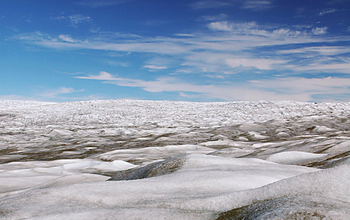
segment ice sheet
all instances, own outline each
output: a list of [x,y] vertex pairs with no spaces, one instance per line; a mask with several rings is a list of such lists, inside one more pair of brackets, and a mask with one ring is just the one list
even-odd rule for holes
[[[166,175],[139,180],[86,183],[71,184],[57,187],[52,181],[50,185],[45,185],[32,190],[1,198],[0,206],[8,213],[7,218],[16,217],[43,218],[47,216],[65,217],[69,219],[75,218],[78,212],[90,212],[92,216],[106,217],[100,210],[106,210],[114,216],[118,216],[118,219],[133,218],[135,213],[141,213],[147,210],[149,217],[143,219],[175,217],[183,216],[188,219],[198,215],[202,217],[215,214],[217,210],[212,208],[193,210],[192,205],[182,206],[189,201],[195,201],[199,198],[211,198],[232,192],[256,188],[279,180],[298,175],[317,171],[316,169],[303,167],[282,165],[273,163],[258,159],[248,158],[224,158],[213,156],[194,154],[186,157],[186,161],[180,169],[174,173]],[[160,217],[149,212],[163,210],[164,216]],[[131,214],[128,209],[137,210]],[[52,208],[58,206],[58,210]]]
[[[350,201],[349,173],[350,141],[350,103],[307,103],[283,101],[279,102],[249,102],[203,103],[127,100],[102,100],[62,103],[50,103],[8,100],[0,100],[0,219],[213,219],[228,215],[233,219],[243,216],[269,219],[273,216],[277,219],[318,217],[322,218],[349,219]],[[116,181],[107,181],[115,172],[123,170],[131,174],[137,169],[147,169],[156,163],[175,156],[185,157],[185,162],[169,173],[164,166],[155,165],[157,175],[146,175],[144,179]]]
[[[0,193],[5,193],[18,191],[38,187],[49,184],[55,184],[55,182],[62,182],[67,181],[67,184],[96,181],[94,182],[108,180],[108,177],[99,175],[87,174],[87,173],[99,173],[124,170],[133,168],[138,166],[123,161],[117,160],[111,162],[83,159],[75,159],[73,160],[70,159],[66,160],[61,160],[45,162],[44,161],[38,162],[16,162],[0,165]],[[75,179],[73,183],[71,179]]]

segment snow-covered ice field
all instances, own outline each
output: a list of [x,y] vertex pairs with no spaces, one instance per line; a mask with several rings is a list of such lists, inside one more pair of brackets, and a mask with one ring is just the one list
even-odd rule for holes
[[350,103],[262,102],[191,103],[187,102],[121,100],[108,100],[59,103],[50,103],[26,101],[0,100],[0,219],[7,219],[350,219]]

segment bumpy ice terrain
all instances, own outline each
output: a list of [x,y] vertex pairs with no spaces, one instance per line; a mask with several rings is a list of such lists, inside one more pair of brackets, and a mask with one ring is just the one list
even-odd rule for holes
[[202,103],[156,101],[112,100],[60,103],[51,103],[4,100],[0,103],[0,218],[5,219],[237,219],[350,219],[350,103],[251,102]]

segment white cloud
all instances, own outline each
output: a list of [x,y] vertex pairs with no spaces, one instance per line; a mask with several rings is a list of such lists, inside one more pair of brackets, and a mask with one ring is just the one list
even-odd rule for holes
[[190,5],[193,9],[200,9],[217,8],[224,7],[230,5],[230,4],[231,3],[222,1],[216,0],[201,0],[203,1],[198,1]]
[[295,49],[285,50],[277,51],[277,53],[284,54],[302,54],[317,53],[321,55],[328,56],[340,55],[341,54],[350,53],[350,49],[349,47],[341,46],[319,46],[317,47],[306,47]]
[[[171,63],[157,62],[147,62],[143,67],[151,70],[164,69],[169,66],[178,66],[178,69],[173,71],[175,73],[187,72],[188,73],[208,73],[223,74],[234,73],[233,68],[241,67],[250,69],[254,74],[254,67],[261,70],[278,70],[282,71],[289,70],[293,72],[304,71],[314,72],[318,70],[323,73],[325,68],[342,73],[348,71],[346,64],[338,65],[342,62],[329,61],[326,66],[312,66],[315,60],[323,57],[312,57],[311,52],[319,53],[319,56],[331,56],[332,46],[318,46],[307,52],[310,43],[316,44],[321,43],[326,45],[330,42],[349,40],[344,38],[330,37],[323,37],[322,34],[326,33],[328,27],[316,28],[312,29],[306,26],[293,28],[281,27],[277,25],[262,26],[254,22],[249,22],[237,23],[225,21],[218,22],[210,22],[207,27],[215,33],[204,34],[196,33],[190,35],[170,37],[145,37],[122,36],[118,33],[114,34],[110,33],[86,40],[82,41],[71,37],[67,35],[60,35],[57,37],[52,37],[39,32],[19,35],[17,38],[39,46],[58,49],[85,49],[127,53],[148,53],[157,58],[165,57],[173,62]],[[299,49],[287,50],[278,50],[277,46],[284,46],[298,45]],[[339,47],[332,51],[335,52],[342,50],[345,54],[349,48],[344,45],[345,49]],[[271,48],[267,53],[260,53],[259,50],[265,47]],[[333,63],[338,67],[329,66]],[[296,63],[302,60],[302,63]]]
[[75,42],[73,38],[72,38],[68,35],[61,35],[63,34],[59,35],[59,39],[61,39],[63,41],[73,43]]
[[279,94],[274,92],[266,91],[260,88],[252,88],[248,85],[195,85],[179,81],[174,78],[160,78],[153,81],[138,80],[132,79],[124,79],[120,81],[110,81],[110,83],[120,86],[133,87],[137,87],[141,88],[146,91],[151,92],[178,92],[186,96],[186,92],[195,93],[202,96],[209,98],[220,99],[228,101],[241,100],[297,100],[308,101],[309,96],[302,94]]
[[328,27],[323,27],[319,28],[321,27],[315,27],[317,28],[313,28],[312,31],[315,35],[322,35],[327,33],[327,31]]
[[[289,29],[265,27],[258,26],[255,22],[241,23],[230,23],[225,20],[220,22],[212,22],[207,26],[213,30],[221,30],[226,32],[216,36],[214,35],[192,34],[190,38],[184,38],[174,37],[176,38],[165,37],[145,38],[139,37],[135,39],[129,39],[122,40],[118,39],[118,42],[108,36],[106,38],[100,37],[82,41],[74,40],[76,44],[67,44],[70,42],[59,42],[54,37],[44,36],[41,34],[33,33],[25,35],[21,35],[20,39],[29,41],[40,46],[62,49],[87,49],[113,51],[126,52],[136,52],[172,55],[185,55],[192,54],[198,50],[204,51],[213,50],[220,52],[238,53],[247,49],[262,46],[270,46],[287,44],[320,42],[325,40],[318,38],[313,38],[312,35],[303,34],[299,31],[294,31]],[[202,53],[196,53],[200,55]]]
[[80,14],[76,14],[74,15],[66,16],[62,16],[54,18],[54,19],[61,20],[68,20],[71,24],[72,27],[78,27],[76,26],[80,23],[90,22],[92,21],[91,17],[87,16],[84,16]]
[[200,95],[191,94],[187,94],[182,92],[179,92],[179,95],[186,98],[191,98],[191,99],[200,97]]
[[220,20],[227,19],[229,16],[226,14],[222,13],[220,14],[215,16],[211,15],[204,16],[203,15],[201,19],[205,21],[209,21]]
[[246,68],[251,68],[253,67],[259,69],[266,70],[270,70],[274,68],[273,66],[276,64],[280,64],[286,62],[282,60],[258,59],[254,59],[240,58],[237,58],[233,59],[226,59],[226,64],[233,68],[237,68],[241,67]]
[[[252,81],[252,85],[265,90],[269,90],[274,89],[275,93],[282,94],[284,93],[293,94],[297,96],[302,96],[305,98],[300,101],[309,101],[313,100],[312,96],[317,94],[324,95],[324,94],[331,95],[335,95],[339,94],[350,93],[350,78],[338,78],[334,77],[320,78],[301,78],[292,77],[288,78],[284,78],[271,80],[256,80]],[[343,101],[350,101],[350,97],[349,99]]]
[[232,26],[229,26],[227,21],[223,21],[221,22],[212,22],[208,25],[209,29],[216,31],[232,31]]
[[91,18],[87,16],[82,16],[84,15],[76,14],[78,15],[73,15],[69,16],[70,20],[72,24],[73,25],[77,25],[79,23],[91,21]]
[[21,34],[15,37],[18,39],[32,42],[42,42],[46,40],[52,40],[48,35],[44,35],[44,34],[38,31],[37,31],[33,33],[27,33]]
[[86,79],[101,80],[121,80],[121,78],[117,78],[113,76],[109,73],[104,71],[101,71],[99,75],[90,75],[86,77],[81,77],[83,76],[77,77],[74,78]]
[[269,8],[273,6],[272,5],[270,1],[264,0],[245,0],[244,2],[243,0],[243,5],[242,7],[246,9],[257,10],[264,10]]
[[[261,42],[265,36],[265,40],[279,40],[283,41],[287,39],[294,39],[307,37],[307,33],[306,30],[303,32],[299,30],[293,30],[289,28],[280,28],[272,26],[261,26],[254,22],[247,22],[237,23],[225,21],[219,21],[215,22],[208,23],[208,29],[215,31],[221,31],[230,32],[233,36],[237,35],[247,37],[260,37]],[[321,30],[315,29],[316,32]],[[323,29],[326,30],[326,27]]]
[[281,29],[277,29],[273,30],[271,34],[270,34],[272,37],[279,38],[296,37],[304,35],[305,37],[305,33],[300,32],[302,31],[288,29],[286,28],[279,28]]
[[111,61],[109,60],[110,61],[106,61],[104,62],[112,66],[118,66],[127,67],[130,65],[126,62]]
[[194,35],[192,34],[176,34],[173,36],[182,37],[194,37]]
[[[230,31],[239,34],[259,35],[260,35],[259,31],[262,31],[256,23],[257,22],[245,22],[239,23],[224,21],[220,21],[216,22],[212,22],[208,24],[208,28],[214,31]],[[269,33],[265,31],[264,33]]]
[[226,77],[222,75],[204,75],[209,78],[219,79],[223,79]]
[[166,66],[162,66],[150,65],[145,65],[144,68],[147,68],[151,70],[163,70],[168,68]]
[[48,98],[54,98],[59,95],[72,93],[76,92],[80,92],[84,91],[84,89],[80,90],[76,90],[73,88],[62,87],[56,90],[51,91],[47,91],[39,96],[42,96]]
[[[284,100],[307,101],[314,101],[313,95],[336,95],[350,93],[350,78],[338,78],[334,77],[320,78],[310,78],[312,79],[292,77],[264,80],[254,80],[244,83],[234,83],[224,82],[224,84],[218,85],[208,84],[210,85],[195,85],[188,82],[184,82],[174,77],[162,77],[155,80],[145,80],[125,78],[115,78],[111,76],[111,74],[102,71],[99,76],[77,77],[82,79],[105,80],[105,83],[114,84],[118,86],[133,87],[137,87],[149,92],[179,92],[180,96],[191,98],[199,97],[200,96],[209,98],[220,99],[228,101],[241,100]],[[196,93],[194,94],[186,94],[188,93]]]
[[32,97],[29,97],[17,95],[0,95],[0,100],[23,100],[32,101],[36,101],[38,100]]
[[297,66],[295,65],[289,66],[293,69],[300,71],[311,71],[318,72],[335,73],[333,72],[340,73],[345,73],[350,74],[350,62],[346,62],[348,63],[332,63],[328,64],[322,63],[312,63],[305,66]]
[[60,94],[65,94],[74,92],[75,90],[72,88],[61,87],[57,92]]
[[86,6],[94,8],[99,7],[113,6],[116,5],[126,2],[133,1],[131,0],[86,0],[88,1],[83,1],[75,3],[78,5]]
[[338,10],[334,9],[326,9],[328,10],[324,10],[319,13],[319,16],[323,16],[323,15],[331,13],[334,13]]

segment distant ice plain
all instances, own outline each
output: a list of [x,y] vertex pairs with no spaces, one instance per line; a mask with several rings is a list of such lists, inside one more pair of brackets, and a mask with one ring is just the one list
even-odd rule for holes
[[[289,219],[350,219],[350,103],[308,103],[283,101],[279,102],[243,102],[205,103],[127,100],[103,100],[63,103],[49,103],[25,101],[0,100],[0,219]],[[118,171],[133,169],[176,156],[184,157],[184,163],[173,173],[138,180],[106,181]]]

